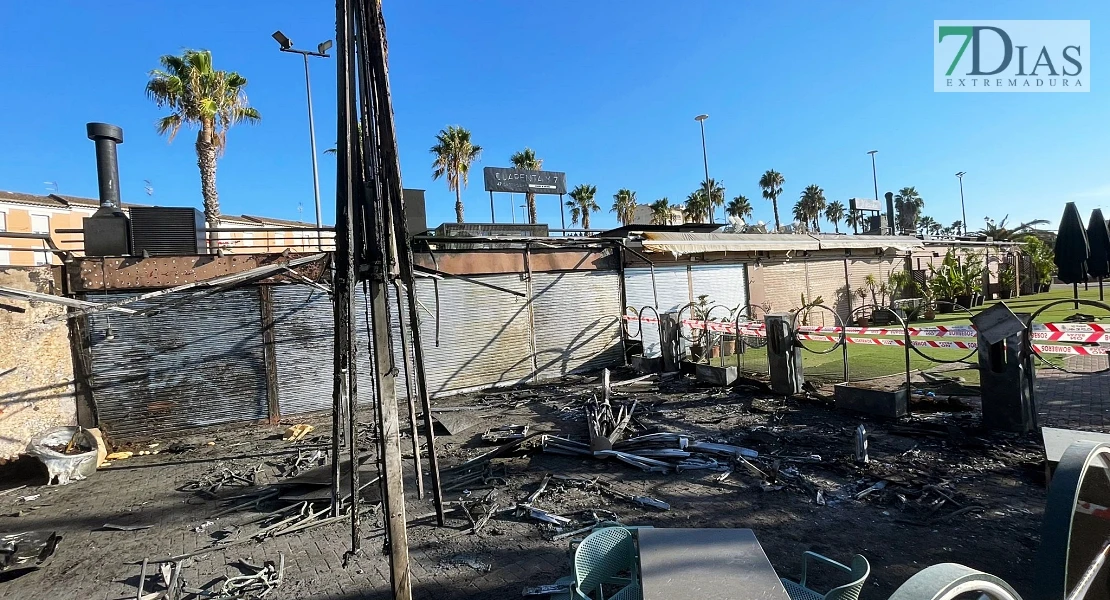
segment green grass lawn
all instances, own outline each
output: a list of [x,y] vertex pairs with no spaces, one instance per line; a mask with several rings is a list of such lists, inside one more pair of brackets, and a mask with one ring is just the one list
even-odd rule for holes
[[[857,381],[905,373],[905,351],[904,347],[857,344],[847,344],[848,380]],[[945,377],[961,378],[966,385],[978,386],[980,373],[972,366],[977,363],[977,356],[968,350],[937,348],[918,348],[925,357],[910,349],[910,369],[917,371],[942,371]],[[833,347],[831,342],[804,340],[805,347],[816,352],[803,351],[803,365],[807,378],[816,381],[842,381],[844,357],[841,347],[826,354],[817,354]],[[1072,299],[1072,287],[1057,284],[1050,292],[1010,299],[1004,301],[1014,312],[1031,314],[1052,301]],[[732,356],[712,361],[717,364],[741,365],[742,370],[759,373],[766,371],[766,348],[750,348],[743,357]],[[913,326],[970,324],[968,312],[938,315],[932,320],[919,319],[912,322]],[[1060,304],[1047,310],[1037,318],[1038,323],[1060,322],[1077,312],[1072,304]],[[1080,305],[1079,313],[1091,315],[1098,321],[1110,322],[1110,312],[1096,306]],[[1098,301],[1097,285],[1086,291],[1080,285],[1079,298]],[[914,340],[975,341],[971,338],[914,336]],[[963,368],[954,369],[938,361],[958,361],[965,358],[970,364]],[[1063,355],[1048,355],[1049,362],[1062,364]],[[977,313],[1000,301],[990,301],[970,312]],[[899,335],[881,337],[901,339]],[[1042,368],[1043,364],[1038,360],[1034,363]]]
[[[1003,301],[1014,312],[1032,313],[1054,301],[1072,299],[1073,291],[1071,285],[1055,284],[1049,292],[1024,296]],[[1083,305],[1076,311],[1073,304],[1060,304],[1050,308],[1036,318],[1039,323],[1060,322],[1077,312],[1094,316],[1098,322],[1110,320],[1110,312],[1097,306]],[[938,314],[934,320],[920,319],[914,323],[939,325],[964,324],[969,323],[969,315],[965,310],[948,314]],[[1098,301],[1099,293],[1097,284],[1092,284],[1089,290],[1084,290],[1082,285],[1079,286],[1079,299]],[[1000,301],[988,301],[982,306],[971,309],[971,313],[976,313]],[[1110,281],[1105,286],[1108,301],[1110,299]]]

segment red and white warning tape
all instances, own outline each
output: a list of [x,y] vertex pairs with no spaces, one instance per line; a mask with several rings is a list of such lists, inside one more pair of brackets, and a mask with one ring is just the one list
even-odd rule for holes
[[[1110,327],[1095,323],[1052,323],[1048,324],[1035,324],[1031,337],[1035,341],[1051,341],[1081,343],[1110,343]],[[902,328],[824,327],[804,326],[798,328],[797,337],[801,339],[834,343],[840,340],[839,336],[821,335],[825,333],[839,333],[863,335],[905,335]],[[765,324],[756,322],[742,322],[738,331],[735,322],[706,321],[693,319],[683,319],[682,324],[691,328],[754,337],[766,337]],[[925,337],[957,337],[976,338],[975,328],[969,326],[956,326],[907,327],[910,336]],[[1110,354],[1110,348],[1033,343],[1034,350],[1041,354],[1065,354],[1090,356]],[[971,350],[977,348],[976,342],[968,342],[937,340],[911,340],[911,345],[921,347]],[[858,337],[845,335],[846,343],[894,346],[905,346],[905,340],[896,338]],[[659,323],[657,318],[624,315],[626,321],[638,320],[642,323]]]

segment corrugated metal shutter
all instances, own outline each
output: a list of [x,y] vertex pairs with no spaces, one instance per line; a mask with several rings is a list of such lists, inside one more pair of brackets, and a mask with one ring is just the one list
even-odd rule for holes
[[279,406],[282,416],[330,410],[332,405],[333,337],[333,305],[330,296],[322,291],[308,286],[296,285],[273,286],[274,333]]
[[[438,308],[440,316],[439,346],[436,348],[436,300],[432,280],[421,279],[416,281],[428,390],[430,395],[442,395],[448,392],[477,388],[498,384],[511,384],[527,380],[532,373],[531,330],[530,308],[526,298],[458,279],[446,279],[439,281],[440,302]],[[527,285],[518,274],[473,276],[473,279],[525,294]]]
[[[677,267],[655,267],[655,285],[659,300],[658,312],[662,314],[680,309],[691,301],[687,269],[684,265]],[[651,272],[649,268],[637,268],[625,269],[625,286],[626,304],[639,312],[644,306],[654,306],[655,300],[653,293]],[[644,324],[642,331],[644,346],[644,356],[654,357],[659,356],[661,352],[657,327],[652,324]],[[637,327],[631,326],[630,331],[635,332]],[[652,316],[651,312],[647,311],[647,316]]]
[[[149,317],[99,314],[90,316],[91,348],[91,385],[103,428],[116,439],[151,438],[224,423],[265,420],[268,414],[258,289],[250,287],[199,298]],[[184,296],[187,292],[157,298],[158,304]],[[115,337],[112,341],[104,338],[109,318]],[[130,308],[143,308],[154,304],[154,300],[132,303]],[[136,294],[108,294],[108,300],[119,300]]]
[[532,285],[537,371],[540,378],[560,377],[574,371],[586,371],[623,363],[619,326],[620,304],[619,275],[614,271],[578,271],[561,273],[535,273],[532,277]]
[[[717,305],[723,305],[730,311],[747,305],[747,270],[745,264],[717,265],[701,265],[691,265],[692,295],[695,301],[699,301],[700,296],[705,295],[710,306]],[[711,314],[711,318],[722,318],[728,313],[723,309],[714,309]]]

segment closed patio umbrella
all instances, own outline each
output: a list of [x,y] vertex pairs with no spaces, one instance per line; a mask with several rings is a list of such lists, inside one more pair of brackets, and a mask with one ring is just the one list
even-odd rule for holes
[[1089,256],[1087,264],[1087,270],[1089,277],[1098,279],[1100,301],[1104,300],[1103,278],[1110,275],[1110,230],[1100,208],[1092,211],[1087,228],[1087,234],[1089,246]]
[[[1087,280],[1087,262],[1090,256],[1090,249],[1086,229],[1083,225],[1079,211],[1074,202],[1067,202],[1060,223],[1056,241],[1054,262],[1057,267],[1057,276],[1062,281],[1073,285],[1074,298],[1078,299],[1078,283]],[[1078,311],[1079,305],[1077,301],[1074,308]]]

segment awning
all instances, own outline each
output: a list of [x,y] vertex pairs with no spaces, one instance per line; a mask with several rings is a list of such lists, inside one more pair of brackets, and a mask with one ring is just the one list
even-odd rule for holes
[[885,236],[862,235],[858,236],[849,236],[821,237],[817,238],[821,249],[825,250],[840,249],[878,249],[885,250],[890,249],[905,252],[923,248],[924,244],[922,240],[912,236]]
[[922,240],[908,236],[873,236],[869,235],[855,236],[816,236],[800,234],[751,234],[644,232],[642,245],[649,252],[667,252],[677,254],[687,254],[705,252],[775,252],[850,249],[892,250],[905,252],[924,247]]
[[772,251],[784,252],[788,251],[819,250],[820,246],[816,239],[806,235],[788,234],[747,234],[648,232],[644,232],[643,247],[649,252],[668,252],[676,254],[685,254],[705,252],[726,252],[730,251],[743,252]]

